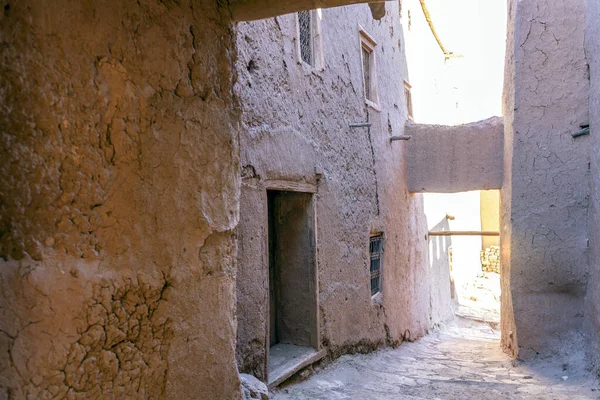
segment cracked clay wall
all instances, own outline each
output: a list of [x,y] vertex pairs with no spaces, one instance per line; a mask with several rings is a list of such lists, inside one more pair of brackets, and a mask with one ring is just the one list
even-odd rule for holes
[[596,1],[587,0],[586,5],[586,16],[585,49],[590,68],[590,78],[589,113],[591,132],[590,136],[582,138],[590,148],[591,174],[591,187],[589,229],[590,234],[589,271],[589,276],[586,296],[584,329],[590,340],[590,345],[588,351],[593,368],[598,374],[600,370],[600,288],[598,284],[600,277],[600,182],[600,136],[597,128],[600,124],[600,26],[598,22],[600,15],[600,4]]
[[234,357],[235,325],[234,315],[236,242],[233,233],[238,217],[239,169],[232,81],[234,42],[227,11],[210,1],[161,2],[152,0],[129,2],[114,0],[45,3],[37,0],[5,1],[0,18],[0,265],[0,398],[160,398],[237,399],[241,396]]
[[[502,194],[502,206],[503,342],[506,349],[516,352],[517,336],[520,357],[525,358],[537,352],[553,353],[568,350],[573,343],[580,343],[583,317],[583,302],[588,276],[588,215],[590,175],[588,137],[573,139],[570,134],[588,121],[588,72],[583,47],[584,1],[524,0],[509,2],[509,16],[504,104],[505,126],[505,176]],[[514,310],[514,321],[510,309],[511,299]]]
[[498,189],[502,186],[503,168],[503,120],[499,117],[494,117],[481,121],[454,126],[419,124],[410,123],[405,126],[405,133],[412,138],[407,144],[408,156],[408,187],[411,192],[457,193],[471,190]]
[[[265,379],[268,307],[268,263],[266,213],[266,189],[271,185],[284,183],[299,190],[315,191],[320,346],[327,349],[332,357],[348,352],[369,350],[384,344],[393,344],[425,334],[430,327],[450,315],[448,271],[432,271],[427,262],[427,232],[421,195],[408,193],[406,181],[406,154],[404,142],[390,142],[389,136],[402,135],[407,116],[403,82],[407,77],[404,46],[397,2],[387,2],[385,18],[374,22],[367,4],[322,10],[321,23],[324,67],[321,71],[300,63],[296,51],[296,18],[294,14],[238,25],[238,80],[236,87],[243,112],[241,142],[242,187],[240,208],[238,290],[238,339],[237,358],[241,370]],[[359,24],[375,39],[380,112],[365,104],[362,77]],[[384,232],[385,238],[382,294],[373,300],[370,294],[369,267],[369,235],[375,232]],[[369,121],[372,128],[350,128],[349,123]]]

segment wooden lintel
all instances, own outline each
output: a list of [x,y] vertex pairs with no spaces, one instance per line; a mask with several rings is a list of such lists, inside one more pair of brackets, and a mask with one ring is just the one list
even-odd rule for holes
[[282,180],[266,180],[262,183],[265,189],[269,190],[290,191],[294,192],[313,193],[317,193],[317,185],[309,183],[288,181]]

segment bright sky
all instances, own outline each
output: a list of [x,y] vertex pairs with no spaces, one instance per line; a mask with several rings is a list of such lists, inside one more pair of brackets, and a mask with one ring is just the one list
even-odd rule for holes
[[[430,15],[441,41],[448,50],[464,57],[452,59],[446,62],[426,22],[418,0],[404,0],[403,22],[407,43],[407,56],[409,68],[409,78],[413,88],[413,100],[416,122],[427,123],[456,124],[470,122],[487,118],[494,115],[501,115],[506,26],[506,0],[426,0]],[[411,13],[411,31],[407,26],[407,10]]]

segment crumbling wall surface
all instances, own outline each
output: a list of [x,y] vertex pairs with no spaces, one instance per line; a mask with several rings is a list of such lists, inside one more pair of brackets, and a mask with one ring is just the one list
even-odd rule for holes
[[426,192],[453,193],[473,190],[498,189],[502,186],[503,172],[503,123],[501,117],[493,117],[482,121],[456,126],[449,126],[418,124],[409,123],[406,127],[406,135],[411,136],[408,145],[408,187],[411,192]]
[[512,221],[511,211],[512,191],[512,172],[514,132],[515,102],[515,38],[516,4],[517,0],[508,0],[507,5],[507,33],[505,59],[503,98],[504,139],[503,157],[503,182],[500,194],[500,256],[501,260],[500,273],[501,297],[500,301],[501,333],[501,344],[504,351],[516,358],[518,351],[518,345],[512,298],[510,265],[511,261]]
[[570,349],[569,343],[579,342],[583,316],[583,301],[588,275],[587,233],[590,177],[589,166],[589,137],[572,138],[571,134],[588,121],[588,70],[583,48],[584,1],[526,0],[511,3],[513,37],[507,52],[513,63],[514,72],[507,74],[505,106],[506,144],[511,150],[505,174],[510,178],[505,180],[503,208],[503,235],[507,233],[506,223],[511,225],[507,243],[503,237],[502,262],[509,264],[509,269],[502,267],[502,272],[509,276],[520,356],[525,357],[535,352],[550,353]]
[[[434,319],[430,310],[432,292],[430,285],[449,285],[449,281],[433,282],[427,263],[427,228],[423,215],[422,196],[409,194],[406,185],[405,142],[390,142],[390,136],[403,134],[407,114],[402,77],[407,76],[397,2],[388,2],[386,15],[381,22],[373,21],[368,5],[363,5],[321,10],[324,70],[317,70],[299,62],[296,47],[296,18],[294,14],[239,25],[237,68],[240,76],[236,88],[242,108],[241,160],[243,179],[240,211],[238,289],[238,338],[237,357],[240,369],[262,377],[266,362],[268,303],[268,274],[266,189],[276,181],[302,190],[315,190],[319,318],[321,344],[334,356],[346,352],[370,350],[380,345],[400,343],[404,338],[418,338],[450,311],[439,312]],[[375,51],[379,84],[380,112],[365,104],[362,78],[359,24],[378,42]],[[377,299],[371,299],[369,267],[369,235],[378,232],[384,232],[383,291]],[[350,128],[350,123],[370,121],[372,127]]]
[[600,3],[593,1],[586,1],[586,16],[585,47],[590,69],[590,89],[589,106],[591,134],[585,139],[590,150],[591,166],[591,187],[589,229],[590,239],[589,265],[590,273],[587,286],[584,327],[590,341],[588,353],[594,370],[600,374],[600,287],[598,283],[600,279],[600,179],[600,133],[598,129],[600,125],[600,26],[597,22],[600,18]]
[[114,0],[68,2],[4,1],[0,22],[0,349],[0,398],[240,398],[240,387],[234,357],[235,335],[234,305],[236,243],[233,232],[237,222],[239,174],[231,70],[234,43],[226,11],[210,1],[161,2],[152,0],[125,2]]

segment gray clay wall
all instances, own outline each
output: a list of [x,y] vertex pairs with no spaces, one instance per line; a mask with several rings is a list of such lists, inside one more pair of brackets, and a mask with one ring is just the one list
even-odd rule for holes
[[410,192],[454,193],[472,190],[498,189],[502,187],[503,171],[503,147],[504,129],[502,119],[498,117],[493,117],[485,120],[456,126],[446,126],[410,123],[406,125],[405,130],[406,135],[411,137],[407,144],[408,184]]
[[[404,142],[390,142],[390,136],[402,135],[407,116],[403,82],[407,74],[397,2],[387,2],[385,17],[380,21],[373,21],[368,5],[360,5],[322,10],[322,34],[324,70],[316,70],[299,63],[296,51],[296,18],[294,14],[238,25],[237,92],[242,112],[241,146],[242,186],[240,211],[237,300],[238,333],[237,354],[239,369],[265,379],[268,302],[268,259],[266,189],[284,187],[314,193],[316,221],[318,300],[320,347],[328,349],[330,356],[365,350],[422,336],[436,323],[448,317],[450,312],[449,279],[438,281],[432,277],[449,272],[430,270],[427,258],[427,233],[421,196],[408,194],[406,180],[406,150]],[[380,111],[368,106],[364,102],[359,35],[359,24],[378,42],[375,50],[379,88]],[[385,240],[382,294],[375,299],[371,298],[369,272],[369,236],[376,232],[384,232]],[[350,128],[348,124],[367,121],[372,124],[370,128]]]
[[[571,133],[580,129],[580,124],[588,124],[588,73],[584,50],[584,1],[528,0],[510,2],[504,101],[505,131],[505,161],[501,219],[502,249],[502,322],[504,347],[514,352],[525,358],[538,352],[549,353],[563,351],[575,343],[580,343],[586,286],[588,279],[588,207],[590,203],[590,137],[572,138]],[[510,307],[511,301],[514,308],[514,319]]]
[[106,398],[239,399],[241,395],[235,360],[235,264],[236,244],[233,231],[238,221],[239,177],[237,130],[239,116],[234,107],[232,71],[234,42],[227,11],[211,1],[158,2],[86,1],[25,1],[5,3],[0,24],[0,259],[0,398],[99,398]]
[[589,276],[586,295],[584,328],[589,340],[589,347],[588,352],[594,371],[600,372],[600,287],[599,283],[600,277],[600,139],[598,127],[600,127],[600,27],[597,22],[600,17],[600,3],[593,1],[586,1],[586,20],[585,47],[590,69],[589,122],[591,129],[591,135],[585,139],[590,151],[591,184],[590,211],[588,226],[590,237],[589,268]]

